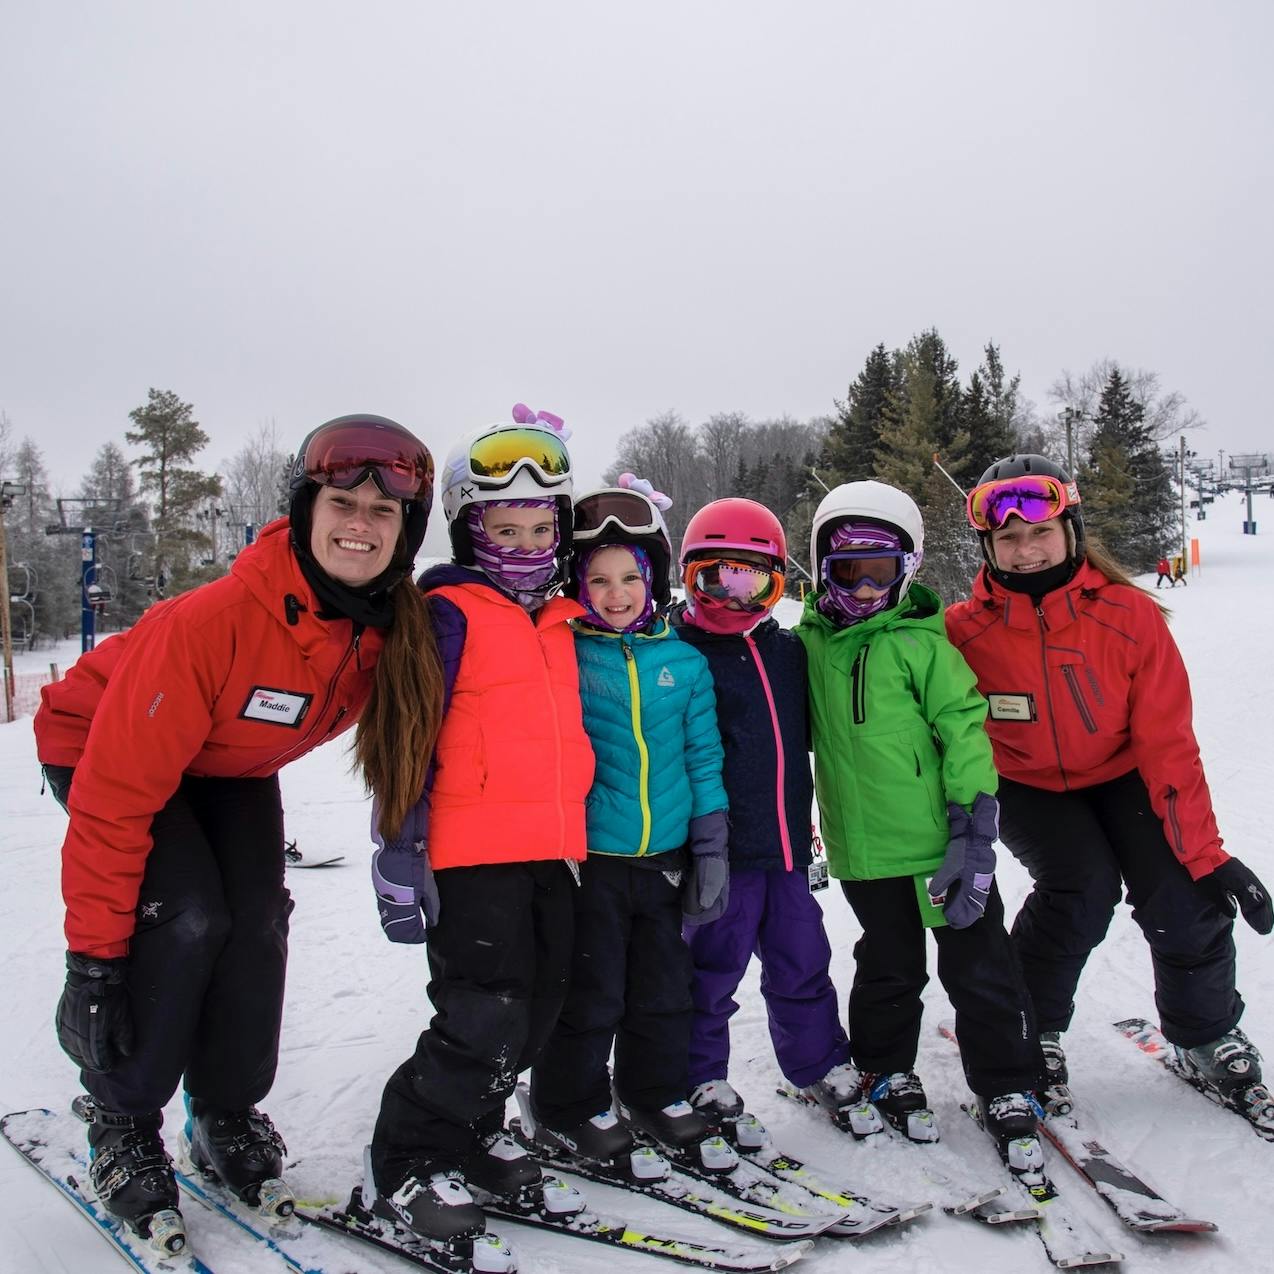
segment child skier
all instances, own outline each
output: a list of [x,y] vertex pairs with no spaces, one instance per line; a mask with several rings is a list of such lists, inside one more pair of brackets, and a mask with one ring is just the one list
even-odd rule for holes
[[[580,499],[575,511],[575,587],[587,613],[574,624],[585,725],[597,756],[597,774],[587,802],[588,859],[582,868],[570,989],[558,1023],[532,1072],[531,1097],[538,1139],[582,1157],[607,1160],[632,1148],[629,1125],[667,1146],[685,1147],[703,1138],[707,1126],[685,1101],[691,1017],[690,958],[681,934],[683,874],[692,909],[710,917],[726,901],[726,798],[721,782],[722,755],[711,676],[703,656],[682,642],[656,610],[668,603],[671,548],[660,510],[671,502],[624,474],[633,485],[596,491]],[[607,1066],[613,1043],[615,1116]]]
[[861,1092],[891,1123],[921,1140],[937,1134],[921,1082],[914,1072],[926,975],[925,928],[933,929],[938,948],[938,974],[952,1002],[965,1073],[988,1129],[1001,1143],[1035,1134],[1039,1110],[1032,1094],[1044,1071],[1030,1001],[1004,925],[1002,903],[994,881],[997,779],[984,726],[987,709],[967,665],[947,640],[938,595],[913,582],[923,556],[923,528],[918,508],[906,493],[876,481],[840,485],[824,497],[816,512],[811,535],[811,563],[821,586],[808,598],[797,631],[809,654],[810,702],[818,800],[831,873],[837,878],[864,932],[855,947],[856,971],[848,1008],[852,1056],[862,1073]]
[[812,781],[808,753],[806,654],[801,642],[771,616],[783,593],[787,551],[784,530],[772,511],[749,499],[731,498],[712,502],[692,516],[682,540],[680,562],[687,602],[673,613],[679,637],[705,655],[713,676],[724,755],[724,779],[731,810],[729,849],[731,887],[728,906],[718,919],[685,929],[693,963],[695,1015],[690,1045],[690,1103],[716,1127],[739,1117],[744,1101],[729,1083],[729,1020],[738,1007],[734,995],[754,952],[760,960],[770,1033],[780,1069],[791,1083],[835,1108],[857,1096],[858,1085],[829,972],[831,953],[820,907],[810,890]]
[[443,509],[449,524],[454,564],[432,568],[420,579],[432,612],[444,671],[446,706],[426,790],[397,836],[382,839],[372,865],[382,924],[391,941],[428,941],[429,995],[436,1014],[409,1057],[387,1081],[369,1153],[366,1198],[376,1213],[436,1242],[471,1242],[485,1222],[466,1185],[500,1196],[536,1189],[539,1169],[503,1132],[504,1110],[518,1073],[535,1059],[561,1010],[570,960],[575,882],[585,851],[584,803],[593,777],[593,754],[583,727],[575,652],[568,621],[585,613],[578,603],[553,595],[561,585],[571,539],[571,466],[559,418],[518,405],[512,422],[479,430],[451,449],[441,476]]

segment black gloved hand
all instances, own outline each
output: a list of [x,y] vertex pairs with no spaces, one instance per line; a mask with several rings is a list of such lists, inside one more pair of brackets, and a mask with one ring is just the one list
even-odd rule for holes
[[1219,908],[1232,917],[1240,910],[1249,926],[1262,935],[1268,935],[1274,928],[1274,911],[1269,892],[1256,875],[1239,860],[1232,857],[1207,875],[1195,882],[1208,893]]
[[132,1055],[133,1029],[126,982],[127,958],[101,958],[68,952],[66,985],[57,1007],[56,1028],[61,1048],[84,1070],[95,1073],[108,1073],[120,1058]]

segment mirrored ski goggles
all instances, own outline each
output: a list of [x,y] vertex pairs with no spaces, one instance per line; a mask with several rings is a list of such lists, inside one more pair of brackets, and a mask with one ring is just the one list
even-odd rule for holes
[[652,534],[663,529],[653,506],[645,497],[627,489],[609,489],[587,495],[576,504],[574,510],[574,537],[577,541],[596,538],[609,526],[635,534]]
[[305,477],[321,485],[347,490],[357,486],[371,475],[386,497],[431,504],[434,474],[433,459],[427,448],[405,430],[369,420],[337,422],[316,431],[307,441],[301,461]]
[[880,591],[887,591],[902,580],[906,572],[906,554],[900,550],[869,549],[865,550],[839,550],[826,554],[822,562],[823,578],[851,591],[865,583]]
[[720,603],[737,602],[742,609],[755,610],[763,609],[775,602],[782,593],[785,579],[784,572],[755,563],[724,557],[694,559],[685,565],[683,578],[686,589],[700,596]]
[[983,483],[971,491],[967,499],[967,517],[972,526],[981,531],[992,531],[1002,527],[1010,516],[1016,515],[1028,523],[1041,523],[1059,515],[1067,508],[1081,503],[1077,485],[1073,482],[1065,483],[1049,474],[1019,476]]
[[564,441],[551,430],[521,427],[515,427],[483,435],[470,444],[468,460],[470,475],[480,483],[483,479],[504,480],[520,467],[527,466],[537,470],[541,479],[551,480],[568,476],[571,471],[571,462]]

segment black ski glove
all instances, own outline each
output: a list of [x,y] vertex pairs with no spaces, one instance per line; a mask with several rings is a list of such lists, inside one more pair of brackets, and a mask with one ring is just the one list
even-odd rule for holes
[[133,1029],[126,982],[127,958],[99,958],[68,951],[66,985],[57,1007],[56,1028],[61,1048],[84,1070],[95,1073],[106,1073],[112,1070],[119,1058],[132,1055]]
[[1232,857],[1197,882],[1222,911],[1233,918],[1240,909],[1245,920],[1258,934],[1267,935],[1274,929],[1274,911],[1269,892],[1255,874],[1238,859]]

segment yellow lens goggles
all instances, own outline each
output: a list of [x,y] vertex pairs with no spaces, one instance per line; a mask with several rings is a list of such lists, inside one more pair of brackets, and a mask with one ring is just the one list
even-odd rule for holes
[[474,441],[469,450],[469,474],[477,481],[507,479],[517,468],[527,465],[537,470],[542,478],[552,480],[568,476],[571,471],[571,462],[564,441],[550,430],[521,427],[515,427],[484,435]]

